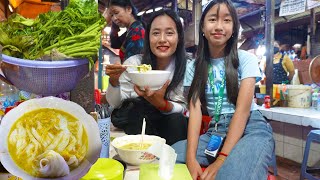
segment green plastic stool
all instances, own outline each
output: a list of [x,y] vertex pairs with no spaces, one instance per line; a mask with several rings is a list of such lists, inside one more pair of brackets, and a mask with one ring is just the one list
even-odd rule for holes
[[107,158],[99,158],[96,163],[92,165],[91,169],[89,171],[85,176],[80,179],[82,180],[121,180],[123,179],[124,167],[119,161],[113,159]]

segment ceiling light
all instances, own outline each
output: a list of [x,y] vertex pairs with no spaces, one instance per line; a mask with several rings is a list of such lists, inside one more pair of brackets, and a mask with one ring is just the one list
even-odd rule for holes
[[263,45],[259,45],[258,49],[256,51],[256,55],[259,56],[263,56],[264,55],[266,51],[266,47]]
[[8,7],[11,13],[12,11],[13,13],[13,9],[11,5],[9,3]]
[[150,9],[146,11],[146,14],[154,12],[153,11],[153,9]]
[[146,11],[142,11],[138,13],[137,16],[140,16],[144,14],[145,12]]
[[161,7],[158,7],[154,9],[156,10],[154,11],[158,11],[164,8]]
[[300,49],[302,45],[300,44],[294,44],[293,47],[299,49]]

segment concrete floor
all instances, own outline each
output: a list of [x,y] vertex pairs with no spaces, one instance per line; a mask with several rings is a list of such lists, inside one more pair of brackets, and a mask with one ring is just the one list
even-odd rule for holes
[[[300,178],[300,174],[301,166],[300,164],[295,162],[281,157],[277,157],[277,162],[278,176],[276,176],[276,180],[299,180]],[[318,172],[312,174],[316,176],[314,177],[320,178],[320,169]],[[272,172],[272,168],[268,171]]]

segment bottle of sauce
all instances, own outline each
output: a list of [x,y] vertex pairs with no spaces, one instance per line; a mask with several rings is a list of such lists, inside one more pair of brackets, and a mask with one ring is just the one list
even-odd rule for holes
[[264,98],[264,102],[265,108],[271,108],[271,100],[269,95],[266,95]]

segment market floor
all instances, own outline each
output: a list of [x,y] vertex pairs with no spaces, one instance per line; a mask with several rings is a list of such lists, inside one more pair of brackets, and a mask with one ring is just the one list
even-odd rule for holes
[[[276,180],[299,180],[300,178],[300,172],[301,166],[300,164],[287,159],[281,157],[277,157],[277,164],[278,172],[278,176],[276,176]],[[320,178],[320,169],[318,172],[314,173],[311,173],[316,176],[314,177]],[[270,170],[271,172],[273,171],[271,170]]]

